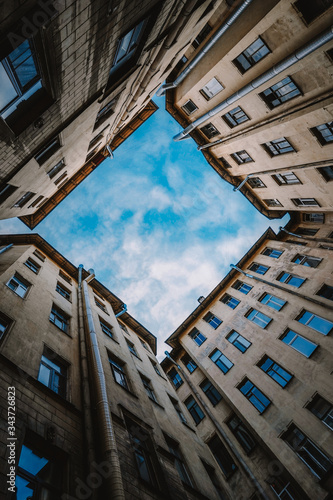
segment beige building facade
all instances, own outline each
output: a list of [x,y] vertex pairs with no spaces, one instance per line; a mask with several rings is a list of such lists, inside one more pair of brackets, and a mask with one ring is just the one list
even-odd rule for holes
[[[82,267],[77,268],[37,234],[0,236],[0,312],[1,443],[0,448],[1,498],[74,500],[91,499],[189,499],[216,500],[220,498],[216,489],[224,481],[209,449],[198,436],[194,425],[179,418],[186,411],[156,358],[156,338],[127,312],[124,303]],[[16,494],[11,483],[12,459],[16,468]],[[8,441],[11,436],[17,439]]]
[[333,286],[332,275],[333,221],[332,214],[322,215],[304,213],[294,217],[277,235],[269,228],[263,235],[207,297],[199,297],[200,304],[166,341],[172,348],[171,355],[178,367],[167,356],[162,364],[187,409],[185,416],[189,421],[196,424],[198,433],[211,449],[225,479],[223,485],[225,498],[315,500],[332,498],[333,482],[333,403],[332,380]]
[[[150,0],[141,1],[127,0],[121,2],[53,0],[3,2],[1,9],[1,37],[0,68],[3,87],[0,105],[0,218],[20,217],[30,228],[34,227],[93,170],[107,157],[143,122],[158,108],[149,100],[155,91],[178,62],[184,51],[205,24],[212,8],[206,9],[210,1],[200,2],[193,0],[177,2]],[[231,10],[223,0],[223,10]]]
[[182,66],[178,66],[168,79],[166,86],[166,108],[185,129],[173,139],[182,140],[191,136],[196,142],[207,160],[219,175],[237,188],[267,217],[279,217],[287,211],[303,211],[308,207],[317,212],[332,212],[333,147],[332,122],[332,37],[331,26],[333,10],[331,2],[309,1],[271,0],[263,3],[259,0],[234,2],[232,14],[216,9],[201,33],[185,54]]

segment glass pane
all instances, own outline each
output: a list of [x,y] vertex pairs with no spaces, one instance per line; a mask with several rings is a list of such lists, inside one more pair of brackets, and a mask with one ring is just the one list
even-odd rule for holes
[[19,466],[23,469],[35,476],[39,474],[44,470],[45,470],[45,466],[49,461],[45,458],[36,454],[30,449],[23,444],[19,461]]
[[133,31],[132,29],[131,31],[124,36],[120,41],[119,46],[116,57],[114,63],[115,64],[121,60],[122,58],[126,56],[130,44]]
[[1,83],[0,90],[0,110],[1,110],[5,107],[18,96],[18,95],[13,86],[10,79],[7,74],[2,64],[0,62],[0,79]]
[[309,357],[315,349],[317,345],[312,344],[312,343],[304,338],[303,337],[297,336],[295,340],[291,344],[293,348],[297,350],[301,353],[305,355],[307,357]]
[[32,483],[23,478],[18,475],[16,477],[15,484],[17,488],[17,492],[15,498],[17,498],[17,500],[30,500],[34,498],[34,491]]
[[150,477],[149,472],[146,461],[144,455],[140,451],[136,449],[135,451],[135,455],[139,471],[140,477],[144,480],[148,482],[152,482]]
[[51,372],[50,369],[45,366],[46,365],[41,364],[40,367],[38,378],[38,380],[46,386],[49,387],[50,376]]
[[16,71],[17,77],[20,83],[23,88],[28,84],[37,76],[37,72],[35,64],[32,55],[30,57],[23,62],[17,67]]
[[331,330],[333,326],[331,322],[327,320],[314,315],[310,322],[307,325],[322,334],[327,335]]

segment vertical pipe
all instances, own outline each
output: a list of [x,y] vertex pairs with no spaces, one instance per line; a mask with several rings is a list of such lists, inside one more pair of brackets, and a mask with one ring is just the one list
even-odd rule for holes
[[91,372],[94,377],[96,395],[95,395],[97,415],[99,423],[98,429],[100,434],[103,457],[110,466],[110,473],[106,480],[107,498],[111,500],[125,500],[125,496],[123,486],[119,459],[108,400],[106,388],[105,377],[100,354],[98,344],[90,303],[88,286],[86,280],[83,280],[83,293],[88,330],[87,328],[87,342],[90,353]]
[[[81,374],[82,385],[81,383],[83,406],[83,413],[84,427],[87,451],[87,469],[89,474],[94,471],[92,467],[93,461],[95,464],[95,451],[93,435],[93,428],[91,412],[91,401],[89,383],[89,379],[86,344],[85,341],[82,296],[82,271],[83,267],[81,264],[78,269],[78,321],[79,339]],[[94,500],[98,500],[97,489],[93,489],[91,498]]]

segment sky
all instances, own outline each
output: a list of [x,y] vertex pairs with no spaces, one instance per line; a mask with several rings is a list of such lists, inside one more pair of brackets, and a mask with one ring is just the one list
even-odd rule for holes
[[[81,262],[86,269],[93,268],[97,279],[127,304],[129,313],[133,316],[158,338],[158,356],[161,361],[165,349],[171,349],[163,342],[198,305],[198,297],[207,295],[229,271],[231,263],[235,264],[270,225],[277,232],[279,227],[287,222],[288,218],[270,221],[258,212],[247,199],[219,177],[198,151],[192,139],[174,143],[172,137],[182,130],[180,125],[164,110],[164,98],[153,98],[160,108],[114,152],[114,159],[108,158],[41,222],[33,232],[37,232],[77,267]],[[0,220],[0,233],[26,233],[31,231],[18,219]]]

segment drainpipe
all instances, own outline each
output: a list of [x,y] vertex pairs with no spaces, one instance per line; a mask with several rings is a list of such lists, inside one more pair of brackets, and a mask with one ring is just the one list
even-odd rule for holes
[[167,357],[178,369],[194,394],[204,409],[206,413],[221,436],[239,462],[252,483],[262,496],[263,500],[270,500],[270,497],[268,497],[261,485],[258,481],[237,449],[235,449],[233,444],[221,426],[219,422],[215,417],[208,406],[203,399],[200,394],[190,380],[185,372],[181,367],[170,355],[168,351],[164,351]]
[[234,23],[243,12],[251,3],[254,0],[245,0],[222,25],[219,29],[210,39],[202,49],[199,53],[179,75],[174,82],[164,84],[157,90],[156,95],[161,96],[165,94],[166,90],[177,87],[186,77],[199,62],[209,51],[221,37]]
[[116,315],[114,316],[117,318],[123,314],[127,311],[127,305],[125,304],[123,304],[123,309]]
[[281,286],[263,279],[252,275],[248,273],[247,273],[235,265],[231,264],[230,263],[230,267],[236,270],[245,276],[249,278],[273,287],[282,291],[289,294],[297,296],[312,303],[314,303],[320,306],[333,311],[333,306],[330,306],[326,304],[324,304],[320,301],[316,299],[308,297],[298,292],[291,290],[289,290]]
[[291,55],[284,59],[264,73],[243,87],[192,123],[173,138],[176,142],[187,138],[190,132],[192,131],[207,120],[250,93],[254,90],[270,80],[313,52],[328,42],[333,39],[333,25],[330,28],[326,30],[296,51]]
[[[88,474],[95,472],[91,465],[96,462],[95,457],[95,451],[93,433],[93,426],[91,414],[91,403],[88,368],[87,353],[84,332],[83,301],[82,303],[82,274],[83,266],[81,263],[78,270],[78,320],[79,342],[80,354],[81,374],[82,386],[81,384],[83,404],[83,417],[87,450],[87,456]],[[94,500],[98,500],[97,489],[93,489],[91,498]]]
[[10,244],[0,250],[0,254],[1,254],[8,250],[12,247],[13,247],[13,243]]
[[90,353],[91,372],[94,377],[96,396],[95,395],[98,423],[99,421],[98,430],[100,433],[100,440],[103,457],[110,465],[110,473],[106,480],[107,498],[114,500],[125,500],[125,496],[123,486],[119,460],[108,399],[105,379],[92,313],[89,296],[88,284],[95,276],[93,270],[90,270],[91,274],[83,281],[83,292],[87,325],[87,342]]
[[332,245],[332,240],[327,238],[313,238],[301,235],[298,235],[294,233],[290,232],[283,227],[281,225],[278,230],[283,231],[288,234],[294,237],[307,240],[308,241],[312,241],[316,242],[316,241],[320,242],[324,242],[331,243]]
[[248,180],[248,179],[254,175],[255,174],[251,173],[246,176],[246,177],[238,186],[233,188],[234,193],[235,192],[241,189],[243,186]]

